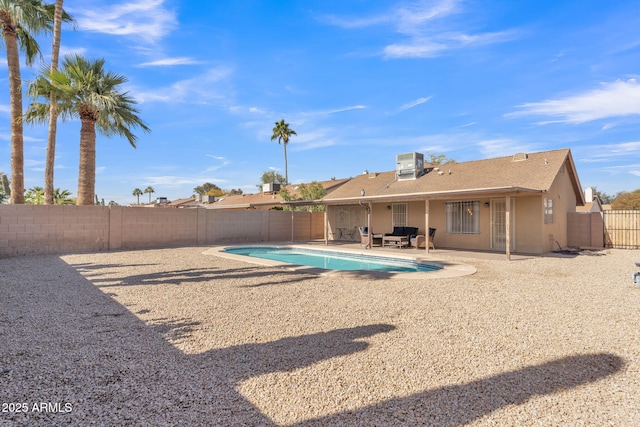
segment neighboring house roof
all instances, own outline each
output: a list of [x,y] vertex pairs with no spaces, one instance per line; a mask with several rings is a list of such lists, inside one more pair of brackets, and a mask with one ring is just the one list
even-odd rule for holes
[[207,205],[207,208],[214,209],[245,209],[262,206],[278,205],[283,201],[282,197],[277,193],[256,193],[254,194],[248,194],[224,196],[214,203]]
[[199,207],[199,203],[194,196],[189,198],[176,199],[166,204],[166,206],[173,207]]
[[603,206],[600,202],[599,198],[596,197],[593,202],[586,202],[584,206],[577,206],[576,208],[576,212],[588,213],[591,212],[602,212],[603,210]]
[[[269,193],[261,192],[261,193],[237,195],[225,196],[213,204],[209,205],[208,208],[219,209],[246,209],[260,207],[280,206],[285,202],[278,192]],[[344,179],[335,179],[318,182],[325,190],[328,195],[342,185],[350,180],[349,177]],[[300,184],[287,185],[286,188],[290,195],[294,197],[299,194],[299,188]]]
[[[584,198],[571,153],[569,148],[543,152],[474,161],[437,165],[438,170],[433,170],[415,179],[407,180],[397,180],[395,171],[360,175],[346,183],[321,200],[329,204],[352,203],[356,201],[374,201],[420,199],[428,197],[463,195],[475,195],[483,193],[544,192],[549,190],[560,171],[565,167],[565,173],[569,174],[578,205],[584,205]],[[366,196],[360,196],[363,189]],[[525,157],[525,160],[516,160]]]

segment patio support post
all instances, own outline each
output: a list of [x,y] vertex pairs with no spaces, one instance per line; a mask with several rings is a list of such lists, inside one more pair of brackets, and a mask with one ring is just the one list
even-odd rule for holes
[[372,238],[373,240],[372,231],[371,221],[372,203],[368,202],[367,216],[367,220],[368,240],[367,249],[372,249]]
[[294,235],[295,231],[294,220],[294,210],[292,206],[291,209],[291,242],[294,243],[295,241]]
[[[428,199],[425,199],[425,247],[426,253],[429,253],[429,208],[430,208]],[[416,247],[417,245],[417,238],[416,240]]]
[[328,246],[328,207],[329,206],[325,205],[324,220],[324,235],[325,245]]
[[505,211],[505,231],[506,235],[505,238],[506,254],[507,260],[511,260],[511,253],[510,230],[511,229],[510,214],[511,198],[508,194],[505,198],[505,202],[506,206]]

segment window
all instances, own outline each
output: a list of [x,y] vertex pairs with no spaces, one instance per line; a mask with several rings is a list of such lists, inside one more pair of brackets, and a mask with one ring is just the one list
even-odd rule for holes
[[545,198],[544,201],[544,223],[547,224],[551,224],[554,222],[553,203],[553,199]]
[[478,201],[460,201],[458,202],[446,202],[446,232],[449,234],[478,234],[480,221],[479,222],[480,202]]
[[405,203],[392,204],[392,227],[403,227],[407,226],[407,204]]

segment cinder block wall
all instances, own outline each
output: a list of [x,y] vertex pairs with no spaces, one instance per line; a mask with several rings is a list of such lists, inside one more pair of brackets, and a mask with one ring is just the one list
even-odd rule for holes
[[79,251],[100,251],[108,249],[109,231],[109,212],[104,207],[84,206],[46,206],[24,205],[0,205],[0,255],[19,255],[26,254],[72,252]]
[[[280,211],[236,211],[226,210],[142,208],[87,206],[0,205],[0,256],[49,253],[88,252],[122,249],[137,249],[227,243],[282,241],[290,241],[292,234],[292,212]],[[295,212],[293,224],[295,240],[323,239],[324,213]]]
[[603,233],[604,227],[603,218],[600,213],[569,213],[567,217],[568,219],[568,246],[573,247],[604,248],[604,242]]

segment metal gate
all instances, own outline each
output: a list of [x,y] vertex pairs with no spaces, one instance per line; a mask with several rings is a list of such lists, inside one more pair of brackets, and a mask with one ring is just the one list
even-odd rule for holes
[[609,248],[630,249],[640,249],[640,210],[607,210],[603,212],[604,222],[605,246]]

